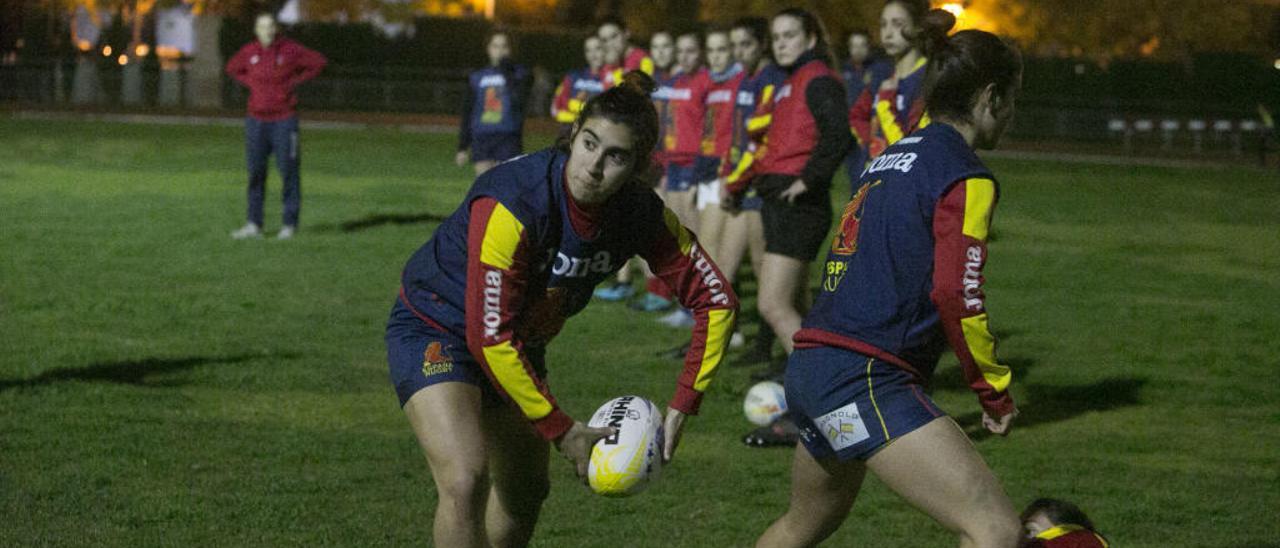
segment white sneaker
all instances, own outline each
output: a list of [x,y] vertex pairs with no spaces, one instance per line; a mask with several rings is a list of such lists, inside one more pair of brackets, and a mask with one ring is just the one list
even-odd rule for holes
[[695,323],[692,315],[689,311],[678,308],[657,320],[658,322],[673,328],[687,328],[692,327]]
[[732,335],[730,340],[729,347],[735,349],[745,346],[745,338],[741,332],[735,331]]
[[289,225],[284,225],[280,231],[277,235],[277,239],[284,240],[291,239],[294,235],[296,231],[296,227]]
[[251,222],[231,233],[231,238],[238,240],[263,237],[261,227]]

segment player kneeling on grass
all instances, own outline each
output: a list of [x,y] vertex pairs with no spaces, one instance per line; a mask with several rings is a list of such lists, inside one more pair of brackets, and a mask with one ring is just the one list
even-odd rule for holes
[[[664,460],[673,456],[686,416],[697,412],[702,395],[720,363],[734,323],[738,300],[718,269],[701,250],[694,236],[667,210],[644,178],[657,137],[657,115],[649,97],[654,81],[637,70],[627,74],[623,84],[588,100],[565,145],[504,162],[477,179],[461,206],[410,259],[403,272],[401,292],[391,314],[386,337],[392,382],[428,461],[440,497],[433,522],[435,546],[520,546],[528,543],[548,488],[548,455],[552,442],[583,478],[593,444],[613,429],[588,427],[563,413],[548,389],[544,360],[546,344],[561,330],[566,318],[585,308],[594,287],[610,277],[632,256],[641,256],[695,315],[694,336],[665,418]],[[593,374],[593,364],[582,364],[581,374]]]
[[931,376],[945,340],[954,348],[965,376],[984,408],[983,425],[994,434],[1006,435],[1017,412],[1007,391],[1012,373],[995,359],[995,342],[989,330],[982,284],[990,219],[997,195],[994,178],[973,150],[994,147],[1014,113],[1014,98],[1021,84],[1022,63],[1019,51],[993,34],[967,29],[947,39],[943,29],[932,38],[940,43],[930,68],[927,104],[934,123],[891,146],[862,172],[854,198],[846,207],[826,261],[821,292],[798,334],[786,371],[786,400],[802,434],[793,462],[790,508],[758,541],[761,547],[813,546],[834,532],[847,516],[867,470],[917,508],[960,536],[962,546],[1011,548],[1017,544],[1021,527],[1007,494],[960,428],[937,408],[921,388]]

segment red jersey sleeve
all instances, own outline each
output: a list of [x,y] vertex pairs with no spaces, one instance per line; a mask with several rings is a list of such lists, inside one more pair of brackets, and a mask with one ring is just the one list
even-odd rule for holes
[[859,147],[866,148],[871,139],[871,121],[875,92],[867,85],[851,107],[849,113],[849,121],[850,127]]
[[295,87],[318,76],[327,64],[327,60],[323,55],[316,51],[300,45],[296,45],[297,50],[295,54],[295,71],[289,82],[290,88]]
[[656,236],[649,248],[642,256],[659,279],[671,288],[681,305],[692,312],[695,320],[691,341],[670,407],[689,415],[697,414],[702,397],[717,371],[726,351],[732,332],[738,307],[736,295],[717,267],[699,246],[693,233],[681,225],[673,212],[664,208]]
[[247,79],[249,68],[249,60],[252,54],[250,52],[250,46],[247,45],[242,48],[228,60],[225,69],[225,73],[246,87],[250,85]]
[[955,184],[936,205],[933,227],[935,241],[933,287],[931,298],[939,311],[939,318],[948,340],[958,358],[967,383],[977,395],[984,410],[993,417],[1000,417],[1014,411],[1014,403],[1007,390],[1012,380],[1011,368],[998,362],[996,356],[996,342],[990,330],[985,303],[983,270],[987,257],[987,240],[991,217],[997,199],[995,183],[991,179],[971,178]]
[[556,439],[568,431],[574,421],[559,408],[546,383],[535,372],[514,329],[516,315],[524,301],[529,268],[530,243],[523,224],[501,203],[491,198],[480,198],[471,203],[468,236],[468,259],[465,300],[466,338],[468,349],[498,392],[515,405],[546,440]]
[[575,121],[577,114],[570,107],[570,99],[573,93],[573,83],[571,75],[566,75],[562,81],[556,89],[551,109],[551,115],[557,122],[570,124]]

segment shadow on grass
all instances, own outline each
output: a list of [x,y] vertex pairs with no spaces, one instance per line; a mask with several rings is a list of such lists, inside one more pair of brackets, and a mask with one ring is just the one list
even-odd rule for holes
[[323,224],[316,226],[314,230],[321,231],[331,231],[348,233],[361,231],[386,225],[396,225],[438,223],[442,222],[448,217],[432,213],[422,213],[420,214],[373,214],[357,219],[336,224]]
[[1221,548],[1280,548],[1280,542],[1259,540],[1257,541],[1249,541],[1232,543],[1223,545]]
[[[927,391],[931,393],[935,391],[949,391],[966,392],[970,390],[958,365],[937,372],[933,375]],[[1013,356],[1009,357],[1000,356],[1001,363],[1010,367],[1013,373],[1015,383],[1024,383],[1038,362],[1035,358]]]
[[[47,385],[58,382],[72,381],[108,382],[144,386],[172,386],[173,383],[150,381],[148,377],[191,369],[202,365],[242,363],[254,359],[267,357],[263,354],[245,354],[232,356],[211,356],[176,358],[149,358],[138,360],[97,363],[82,367],[52,369],[30,379],[0,379],[0,392],[16,388],[29,388]],[[286,358],[289,356],[272,354],[272,357]]]
[[[1148,383],[1147,379],[1134,377],[1115,377],[1083,385],[1027,385],[1027,397],[1019,409],[1019,415],[1014,424],[1014,430],[1023,429],[1067,420],[1089,412],[1103,412],[1141,404],[1140,391]],[[974,441],[980,441],[992,436],[981,424],[981,411],[963,414],[954,418]]]

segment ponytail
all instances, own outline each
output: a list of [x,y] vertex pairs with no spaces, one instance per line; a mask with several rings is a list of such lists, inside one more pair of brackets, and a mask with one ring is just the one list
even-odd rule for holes
[[994,84],[996,94],[992,99],[1007,100],[1014,89],[1022,74],[1023,66],[1021,54],[1015,46],[991,33],[977,30],[964,30],[941,40],[934,55],[928,64],[924,89],[926,108],[932,118],[942,118],[971,123],[973,103],[978,93],[989,85]]
[[628,126],[634,134],[635,142],[634,154],[638,162],[648,162],[658,139],[658,119],[651,97],[657,86],[653,78],[642,71],[633,70],[624,74],[621,81],[617,85],[587,101],[580,113],[574,128],[574,136],[584,122],[592,118],[601,117],[614,123]]

